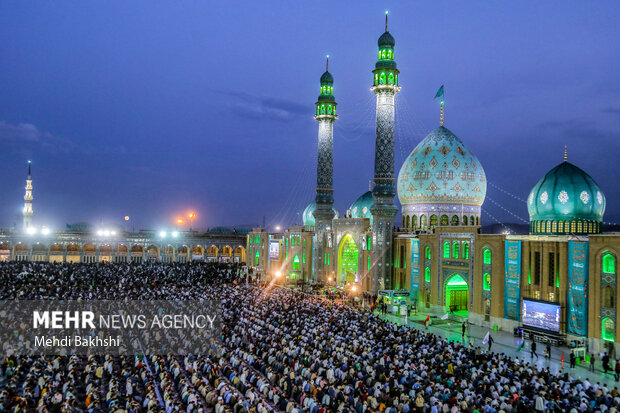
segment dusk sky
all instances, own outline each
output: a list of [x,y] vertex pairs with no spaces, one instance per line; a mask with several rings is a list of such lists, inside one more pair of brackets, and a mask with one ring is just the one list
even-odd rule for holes
[[366,190],[373,175],[375,98],[370,90],[378,40],[384,29],[384,10],[390,10],[390,31],[396,40],[395,58],[401,72],[396,114],[396,176],[404,159],[439,122],[439,105],[433,98],[440,85],[446,85],[446,125],[479,157],[489,182],[482,218],[484,224],[528,220],[525,200],[537,180],[563,159],[564,145],[568,145],[568,160],[589,173],[607,195],[606,222],[620,222],[620,195],[617,170],[620,140],[620,1],[529,1],[509,2],[469,1],[278,1],[0,1],[0,227],[20,223],[28,158],[33,162],[35,224],[61,229],[76,221],[119,223],[128,214],[136,228],[164,229],[173,227],[175,218],[193,209],[199,215],[194,227],[258,225],[265,215],[268,226],[300,224],[303,208],[314,198],[316,178],[317,124],[312,115],[328,53],[339,117],[334,130],[334,167],[335,207],[342,213]]

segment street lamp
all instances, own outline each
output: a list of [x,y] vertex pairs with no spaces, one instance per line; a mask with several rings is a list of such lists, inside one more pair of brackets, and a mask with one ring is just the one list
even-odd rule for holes
[[188,217],[190,220],[190,232],[192,231],[193,223],[193,219],[195,218],[195,214],[194,212],[190,212],[188,215]]

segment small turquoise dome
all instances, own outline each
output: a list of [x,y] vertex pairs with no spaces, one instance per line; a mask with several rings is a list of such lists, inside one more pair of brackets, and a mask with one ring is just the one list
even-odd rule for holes
[[334,79],[330,72],[326,71],[327,72],[324,72],[320,79],[321,84],[326,83],[333,83],[334,81]]
[[[302,216],[303,226],[307,226],[314,227],[315,225],[314,211],[316,210],[316,203],[317,202],[313,201],[304,209]],[[337,210],[333,209],[333,210],[335,214],[334,219],[340,218]]]
[[352,218],[370,218],[370,224],[372,225],[373,218],[370,209],[374,203],[372,192],[368,191],[359,197],[350,207],[351,214]]
[[480,211],[486,195],[487,183],[485,172],[477,157],[467,148],[463,142],[444,126],[440,126],[424,138],[409,155],[403,164],[398,175],[397,188],[403,215],[403,226],[407,228],[421,228],[452,225],[479,225]]
[[387,31],[382,34],[378,40],[378,46],[380,47],[389,46],[394,47],[395,45],[395,40],[391,34]]
[[572,233],[577,234],[600,233],[606,202],[605,197],[599,186],[588,174],[578,167],[568,162],[564,161],[549,171],[544,177],[539,180],[530,193],[527,203],[530,220],[530,232],[534,234],[565,234]]

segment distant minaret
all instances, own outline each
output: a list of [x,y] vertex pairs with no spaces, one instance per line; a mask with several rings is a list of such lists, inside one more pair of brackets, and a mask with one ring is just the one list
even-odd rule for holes
[[28,227],[32,226],[32,219],[33,213],[32,204],[33,198],[32,191],[31,166],[31,161],[28,161],[28,176],[26,182],[25,193],[24,197],[23,220],[23,226],[24,232]]
[[333,219],[335,215],[333,208],[334,199],[333,194],[333,124],[337,118],[336,111],[337,104],[333,95],[333,77],[328,70],[329,56],[327,56],[326,69],[320,79],[321,91],[317,101],[315,118],[319,123],[318,142],[317,181],[315,202],[317,207],[313,214],[315,219],[315,240],[313,244],[313,266],[315,270],[314,280],[325,281],[322,261],[324,254],[325,235],[330,231]]
[[388,31],[388,17],[386,11],[385,31],[380,37],[378,41],[379,50],[377,63],[373,71],[374,81],[372,89],[376,95],[376,140],[373,197],[374,203],[370,210],[373,216],[373,239],[372,260],[374,264],[370,289],[374,292],[381,289],[391,289],[392,255],[392,244],[394,220],[397,210],[394,204],[394,198],[396,194],[394,168],[394,122],[395,96],[400,90],[398,77],[399,73],[394,57],[395,40]]

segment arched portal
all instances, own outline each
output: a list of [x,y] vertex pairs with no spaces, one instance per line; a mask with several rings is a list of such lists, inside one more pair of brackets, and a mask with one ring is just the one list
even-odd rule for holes
[[106,244],[99,246],[99,261],[102,262],[112,262],[114,253],[113,249],[110,245]]
[[241,246],[238,246],[235,248],[234,257],[235,262],[245,262],[245,248]]
[[467,315],[469,300],[469,296],[468,285],[464,278],[459,274],[454,274],[447,278],[445,285],[445,296],[446,308],[449,312],[452,308],[452,311],[461,315]]
[[149,261],[158,261],[160,258],[160,251],[159,247],[153,244],[152,244],[147,247],[147,257]]
[[338,253],[338,276],[339,284],[344,284],[358,281],[357,278],[358,274],[359,252],[358,248],[354,240],[350,234],[347,234],[342,241]]
[[601,336],[603,340],[607,341],[614,342],[615,334],[615,322],[610,318],[604,318],[602,321],[602,329]]
[[38,242],[32,246],[31,259],[31,261],[40,262],[44,262],[48,260],[48,247],[45,245]]
[[25,243],[20,242],[16,244],[15,243],[13,250],[13,259],[16,261],[27,261],[28,259],[28,248]]
[[66,262],[69,263],[79,263],[81,258],[80,257],[80,248],[78,244],[74,243],[71,243],[66,246]]
[[0,242],[0,262],[3,261],[8,261],[10,258],[10,247],[8,243],[9,242]]
[[116,263],[117,262],[128,262],[129,256],[129,250],[128,246],[123,244],[119,244],[116,249],[116,253],[114,258]]
[[88,243],[83,245],[82,249],[83,253],[82,258],[82,262],[87,263],[95,263],[96,261],[96,257],[97,253],[96,246],[91,243]]

